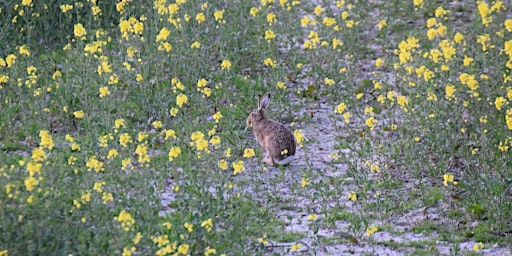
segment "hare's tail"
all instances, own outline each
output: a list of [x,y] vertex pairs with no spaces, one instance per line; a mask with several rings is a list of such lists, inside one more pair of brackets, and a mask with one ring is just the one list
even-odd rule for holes
[[279,165],[288,165],[293,161],[295,157],[294,155],[289,155],[291,156],[288,156],[281,160],[277,160],[279,161],[274,160],[275,163]]

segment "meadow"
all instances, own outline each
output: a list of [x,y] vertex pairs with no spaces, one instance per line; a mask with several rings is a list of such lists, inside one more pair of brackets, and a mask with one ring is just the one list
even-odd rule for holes
[[[1,1],[0,7],[0,255],[298,255],[512,255],[512,4],[508,1],[432,1],[416,0],[364,1],[236,0],[214,1],[178,0],[120,0],[116,2],[91,0]],[[288,125],[298,143],[297,160],[287,167],[274,167],[263,164],[261,150],[245,120],[257,103],[257,95],[272,94],[267,116]]]

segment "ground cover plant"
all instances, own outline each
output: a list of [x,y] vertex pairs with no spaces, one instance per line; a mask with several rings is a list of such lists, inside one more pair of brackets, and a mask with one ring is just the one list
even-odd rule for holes
[[[109,1],[41,1],[23,0],[0,2],[0,255],[257,255],[261,254],[338,255],[342,254],[395,255],[510,255],[512,226],[512,20],[510,3],[505,1],[272,1],[121,0],[112,5]],[[262,164],[262,152],[245,120],[265,91],[273,98],[266,115],[287,124],[298,142],[297,160],[287,167],[273,167]]]

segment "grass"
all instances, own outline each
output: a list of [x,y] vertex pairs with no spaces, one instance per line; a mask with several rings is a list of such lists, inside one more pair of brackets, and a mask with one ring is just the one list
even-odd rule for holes
[[[476,252],[494,244],[505,247],[512,242],[509,234],[512,217],[511,183],[512,111],[512,21],[506,12],[512,7],[500,1],[450,4],[445,1],[333,1],[317,6],[307,1],[156,1],[123,0],[114,5],[90,1],[54,2],[25,0],[0,4],[0,141],[0,255],[171,254],[210,255],[282,253],[305,250],[319,253],[330,246],[356,243],[367,253],[379,254],[379,245],[387,245],[397,251],[416,254],[443,253],[442,249],[421,247],[429,241],[389,246],[393,242],[379,241],[375,233],[386,231],[397,236],[405,232],[427,232],[446,242],[459,254],[458,244],[466,241],[484,243]],[[273,96],[267,115],[288,125],[300,143],[299,158],[292,166],[276,168],[263,165],[261,151],[244,119],[256,105],[256,96],[267,92]],[[434,213],[439,218],[402,226],[405,221]],[[268,246],[276,242],[296,243],[286,248]]]

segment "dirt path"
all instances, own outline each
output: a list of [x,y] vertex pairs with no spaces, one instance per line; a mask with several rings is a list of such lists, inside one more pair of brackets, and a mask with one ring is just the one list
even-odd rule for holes
[[[284,178],[273,187],[265,187],[271,190],[260,190],[250,185],[262,180],[273,179],[279,176],[280,170],[274,167],[269,167],[264,173],[257,168],[252,167],[239,179],[248,179],[253,181],[246,183],[253,196],[259,200],[265,201],[267,194],[279,195],[282,201],[288,203],[275,210],[276,217],[285,223],[284,232],[298,232],[306,234],[304,238],[290,243],[281,243],[275,242],[268,246],[268,253],[291,254],[290,247],[298,242],[304,246],[297,251],[305,255],[343,255],[352,254],[357,255],[364,254],[387,255],[409,255],[418,249],[430,250],[432,254],[449,255],[455,245],[441,241],[436,232],[425,234],[412,232],[414,225],[428,219],[440,225],[458,225],[440,217],[440,208],[445,207],[441,204],[426,208],[416,209],[400,216],[394,216],[385,220],[374,221],[371,225],[386,225],[391,227],[390,231],[377,232],[372,235],[373,243],[370,243],[369,238],[364,234],[358,237],[350,228],[350,221],[336,221],[334,226],[319,225],[317,232],[308,217],[327,205],[340,206],[345,210],[356,214],[360,209],[351,202],[347,197],[349,193],[354,187],[349,178],[345,177],[349,164],[329,164],[332,159],[328,156],[335,151],[337,136],[349,136],[343,127],[345,124],[332,118],[333,108],[325,98],[321,98],[304,110],[313,116],[312,121],[298,125],[293,129],[301,129],[303,133],[309,140],[297,153],[297,160],[284,169]],[[304,187],[304,191],[300,192],[292,188],[301,183],[301,170],[306,170],[319,174],[309,179],[310,183],[317,183],[323,180],[327,185],[329,179],[345,179],[346,187],[342,189],[343,194],[322,201],[323,207],[303,194],[316,194],[315,188]],[[498,247],[494,245],[488,245],[480,251],[483,255],[512,255],[510,248]],[[415,248],[405,247],[394,248],[384,245],[391,242],[408,244],[412,241],[419,245],[423,240],[427,245],[435,241],[435,246],[428,248],[419,247]],[[468,241],[459,243],[459,251],[473,251],[474,241]],[[299,105],[306,106],[300,99],[292,96],[291,100]],[[319,219],[327,217],[319,214]],[[403,189],[415,189],[411,186]]]

